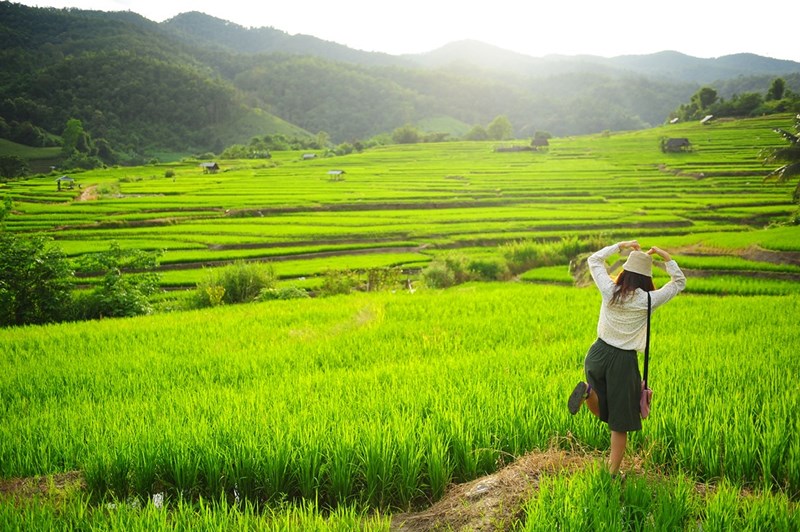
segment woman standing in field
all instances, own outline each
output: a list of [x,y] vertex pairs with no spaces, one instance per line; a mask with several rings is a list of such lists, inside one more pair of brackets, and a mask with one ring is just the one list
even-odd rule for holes
[[[643,253],[636,239],[607,246],[589,257],[588,262],[592,277],[602,296],[602,301],[597,329],[598,338],[588,351],[584,363],[586,382],[579,382],[568,399],[568,407],[571,414],[576,414],[584,402],[592,413],[608,424],[611,431],[611,446],[609,460],[609,470],[612,475],[617,475],[626,448],[628,432],[642,430],[640,413],[641,379],[636,352],[645,350],[647,319],[647,293],[650,292],[652,311],[669,301],[685,288],[686,280],[681,270],[668,253],[655,246]],[[671,280],[658,290],[654,287],[652,277],[652,258],[654,254],[662,258]],[[610,278],[605,265],[606,259],[627,249],[631,250],[621,272],[614,281]]]

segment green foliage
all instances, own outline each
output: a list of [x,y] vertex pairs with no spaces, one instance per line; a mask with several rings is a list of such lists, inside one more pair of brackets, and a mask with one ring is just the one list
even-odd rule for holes
[[0,325],[4,326],[45,323],[62,319],[67,313],[70,302],[70,291],[72,272],[62,251],[53,245],[51,239],[41,236],[29,237],[0,232]]
[[705,115],[712,114],[715,118],[726,117],[747,117],[789,112],[795,112],[800,111],[800,97],[787,88],[786,81],[782,78],[775,78],[764,94],[750,90],[736,91],[728,98],[720,98],[717,90],[707,86],[703,87],[694,94],[688,104],[683,104],[670,115],[685,121],[702,119]]
[[29,170],[27,162],[22,158],[16,155],[0,155],[0,177],[7,179],[11,179],[26,176]]
[[418,129],[411,125],[407,124],[394,130],[392,134],[392,140],[398,144],[414,144],[420,142],[422,137]]
[[0,204],[0,225],[4,221],[7,216],[12,212],[13,208],[13,200],[7,196],[3,196],[2,206]]
[[500,252],[507,262],[509,271],[513,274],[519,274],[533,268],[538,267],[569,264],[570,260],[582,252],[591,249],[589,242],[582,242],[575,236],[562,238],[559,242],[538,242],[534,240],[522,240],[500,245]]
[[201,307],[252,302],[261,296],[264,291],[274,288],[276,278],[272,265],[258,262],[250,262],[242,260],[238,260],[226,267],[209,269],[202,280],[197,283],[195,297],[197,304]]
[[[776,148],[766,151],[764,164],[785,163],[769,173],[765,179],[766,181],[785,182],[799,175],[800,175],[800,115],[796,115],[794,125],[795,133],[784,129],[778,128],[774,130],[790,144],[788,146]],[[793,199],[795,203],[800,203],[800,180],[793,192]]]
[[477,141],[484,141],[489,139],[489,134],[486,129],[486,128],[480,125],[476,125],[464,135],[464,140]]
[[510,276],[510,272],[507,264],[501,257],[492,257],[490,258],[477,258],[469,260],[468,268],[471,274],[475,279],[483,281],[494,281],[507,280]]
[[402,272],[399,268],[373,267],[375,268],[368,268],[365,272],[366,279],[364,285],[365,291],[372,292],[395,288],[400,284],[400,279]]
[[329,269],[324,272],[323,281],[319,291],[320,296],[330,296],[350,293],[360,284],[357,273],[351,270],[339,270]]
[[259,301],[284,300],[297,299],[302,299],[310,297],[307,291],[301,288],[294,286],[263,288],[256,299]]
[[445,288],[475,280],[487,281],[506,280],[509,276],[509,271],[504,261],[500,258],[470,257],[463,253],[457,252],[449,252],[444,257],[432,261],[422,272],[422,278],[426,286],[433,288]]
[[507,116],[503,115],[499,115],[492,120],[487,127],[486,131],[490,140],[504,140],[513,138],[514,131],[511,123]]
[[76,297],[75,317],[81,319],[93,319],[107,317],[127,317],[150,313],[152,309],[150,298],[159,288],[160,275],[153,270],[157,267],[161,252],[149,252],[133,249],[122,249],[117,242],[111,242],[108,251],[82,256],[77,270],[84,275],[102,275],[102,282],[88,294]]

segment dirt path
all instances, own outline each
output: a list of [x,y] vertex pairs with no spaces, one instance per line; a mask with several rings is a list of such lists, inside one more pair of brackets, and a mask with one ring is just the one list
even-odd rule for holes
[[470,482],[451,487],[443,498],[429,508],[419,512],[395,515],[392,521],[391,530],[415,532],[434,530],[472,531],[510,529],[513,523],[521,517],[522,507],[538,489],[540,476],[557,474],[561,472],[571,473],[589,466],[591,462],[601,459],[599,455],[553,450],[528,453],[497,472]]

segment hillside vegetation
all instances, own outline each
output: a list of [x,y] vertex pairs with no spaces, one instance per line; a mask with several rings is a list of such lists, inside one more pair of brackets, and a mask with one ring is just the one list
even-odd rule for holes
[[333,143],[362,141],[408,124],[450,124],[447,129],[461,134],[476,125],[484,126],[501,114],[509,118],[515,137],[532,137],[537,130],[566,135],[637,129],[658,125],[715,73],[719,79],[738,78],[736,89],[765,91],[774,76],[786,76],[788,89],[799,90],[796,63],[746,55],[705,61],[669,52],[645,57],[595,58],[531,58],[474,43],[458,43],[424,55],[399,57],[357,51],[309,36],[291,35],[272,28],[248,29],[198,13],[186,13],[159,25],[130,12],[108,13],[70,9],[33,8],[2,1],[0,5],[0,58],[5,66],[0,76],[0,136],[31,146],[55,145],[69,119],[79,119],[94,141],[104,140],[123,161],[143,161],[157,152],[218,153],[233,143],[245,143],[254,135],[305,136],[325,132]]

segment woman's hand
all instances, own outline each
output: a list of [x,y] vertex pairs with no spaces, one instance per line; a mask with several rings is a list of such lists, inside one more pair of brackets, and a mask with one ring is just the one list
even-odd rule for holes
[[655,254],[659,256],[666,262],[672,260],[670,254],[660,248],[653,246],[646,253],[651,255]]
[[621,251],[622,250],[628,248],[636,250],[640,250],[641,249],[639,244],[637,240],[632,240],[628,241],[623,241],[618,243],[618,245]]

